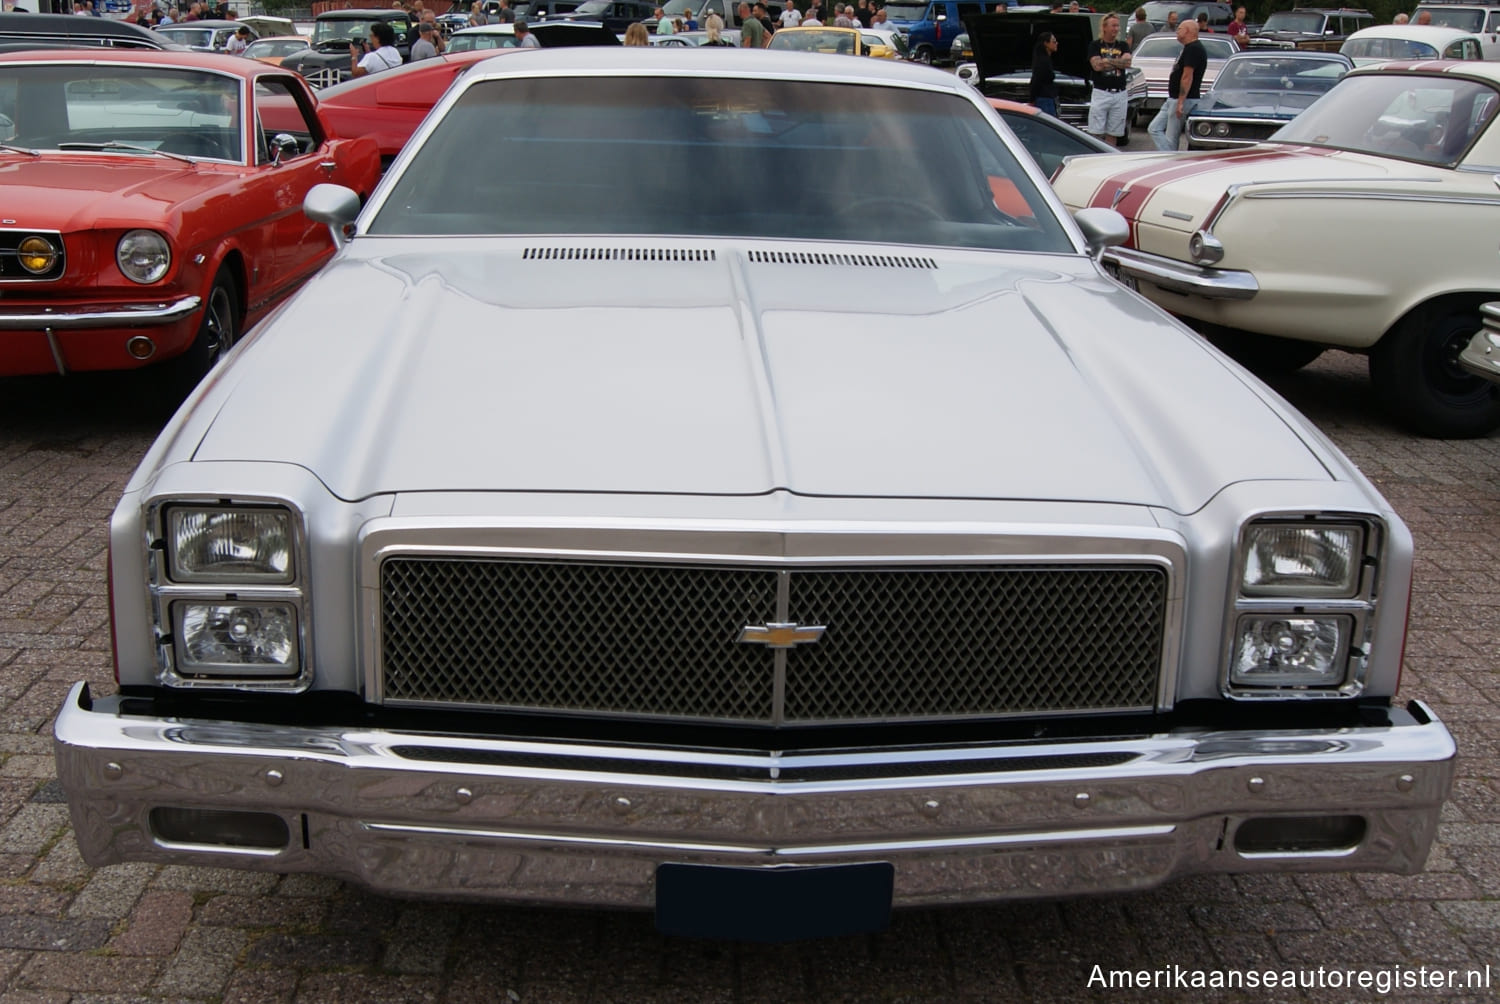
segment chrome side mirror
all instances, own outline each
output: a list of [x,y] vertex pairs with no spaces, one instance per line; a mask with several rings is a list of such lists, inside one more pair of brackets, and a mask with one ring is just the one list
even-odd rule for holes
[[271,139],[271,166],[276,167],[287,157],[295,157],[300,151],[300,146],[296,138],[288,133],[278,133]]
[[1102,208],[1085,208],[1074,213],[1073,218],[1083,234],[1090,256],[1098,261],[1106,248],[1124,243],[1130,236],[1129,222],[1117,210]]
[[360,210],[359,194],[346,187],[325,182],[311,187],[304,199],[303,210],[310,220],[326,224],[329,228],[336,247],[343,247],[353,236],[353,223]]

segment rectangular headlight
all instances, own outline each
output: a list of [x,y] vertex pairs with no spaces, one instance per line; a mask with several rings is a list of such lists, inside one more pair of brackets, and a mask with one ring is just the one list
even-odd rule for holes
[[228,671],[237,675],[295,675],[299,668],[296,609],[293,604],[284,602],[198,601],[189,600],[173,603],[173,614],[177,671],[185,674]]
[[1285,596],[1339,598],[1353,597],[1358,588],[1364,548],[1364,529],[1358,525],[1266,523],[1249,525],[1245,530],[1244,565],[1242,569],[1240,588],[1243,596]]
[[1270,614],[1241,617],[1237,625],[1230,679],[1234,685],[1257,687],[1311,686],[1316,687],[1336,687],[1343,683],[1346,669],[1348,641],[1352,628],[1352,618],[1338,615],[1309,616],[1304,615]]
[[167,511],[167,544],[170,579],[179,582],[216,582],[288,584],[294,580],[292,516],[287,510],[273,508],[173,507]]

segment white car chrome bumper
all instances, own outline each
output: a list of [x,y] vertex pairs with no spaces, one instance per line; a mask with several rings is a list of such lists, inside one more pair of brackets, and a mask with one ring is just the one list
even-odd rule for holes
[[1105,250],[1103,257],[1106,262],[1115,265],[1122,274],[1177,292],[1215,299],[1249,300],[1260,291],[1253,274],[1242,271],[1216,269],[1127,248],[1113,247]]

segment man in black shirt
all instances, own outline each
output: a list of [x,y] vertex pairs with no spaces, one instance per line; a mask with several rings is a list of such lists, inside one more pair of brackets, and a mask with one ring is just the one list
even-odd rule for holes
[[1128,98],[1126,90],[1126,72],[1132,63],[1129,43],[1120,37],[1120,24],[1117,15],[1107,14],[1101,23],[1101,37],[1089,44],[1088,54],[1092,73],[1092,88],[1087,127],[1087,131],[1103,138],[1105,142],[1116,146],[1127,130]]
[[1169,97],[1147,129],[1159,151],[1176,151],[1188,116],[1197,105],[1207,64],[1206,49],[1198,38],[1199,26],[1196,20],[1186,20],[1177,27],[1177,37],[1183,46],[1169,76]]

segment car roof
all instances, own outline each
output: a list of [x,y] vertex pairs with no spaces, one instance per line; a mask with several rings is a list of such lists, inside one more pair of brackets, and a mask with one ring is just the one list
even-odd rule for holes
[[1408,25],[1399,26],[1391,25],[1379,26],[1362,29],[1349,35],[1347,41],[1366,38],[1382,38],[1420,41],[1440,47],[1458,39],[1477,37],[1471,32],[1446,26],[1424,25]]
[[1253,59],[1266,59],[1270,58],[1314,61],[1335,62],[1350,65],[1353,61],[1341,53],[1324,51],[1269,48],[1262,49],[1248,49],[1231,55],[1225,64]]
[[1367,75],[1371,73],[1410,73],[1416,75],[1430,75],[1437,74],[1466,77],[1500,87],[1500,62],[1481,60],[1418,60],[1381,62],[1357,68],[1349,75]]
[[467,81],[522,75],[635,75],[648,74],[734,78],[740,77],[846,81],[939,90],[966,96],[978,93],[952,73],[896,60],[830,59],[824,54],[774,50],[719,49],[699,46],[672,53],[659,47],[631,48],[623,47],[577,47],[525,50],[516,57],[473,68],[463,77]]
[[207,70],[229,75],[251,78],[267,74],[288,73],[254,60],[227,58],[223,54],[173,51],[108,49],[91,47],[68,50],[41,50],[28,53],[16,52],[0,55],[0,63],[8,64],[27,63],[57,64],[61,63],[132,64]]
[[165,29],[213,29],[247,27],[253,27],[249,25],[241,25],[240,22],[226,19],[214,20],[200,19],[196,21],[175,22],[158,26]]

